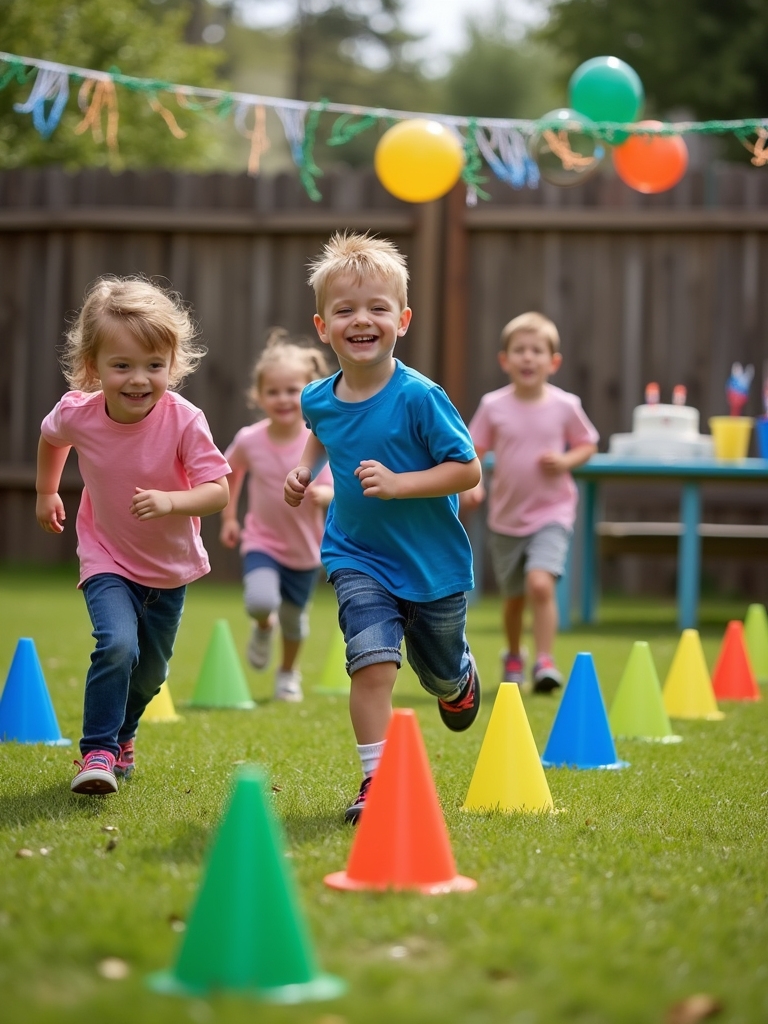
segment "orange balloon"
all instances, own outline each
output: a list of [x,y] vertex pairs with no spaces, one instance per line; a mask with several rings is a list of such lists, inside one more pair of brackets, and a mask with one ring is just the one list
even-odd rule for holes
[[[684,175],[688,164],[688,150],[682,136],[632,135],[627,141],[613,149],[612,157],[615,170],[622,181],[632,188],[642,193],[651,194],[666,191],[678,183]],[[641,121],[638,125],[659,128],[662,122],[654,121]]]

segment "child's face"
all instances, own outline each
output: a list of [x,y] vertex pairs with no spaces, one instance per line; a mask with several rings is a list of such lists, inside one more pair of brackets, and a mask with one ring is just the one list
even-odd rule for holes
[[118,423],[135,423],[146,417],[167,390],[171,361],[170,352],[148,351],[128,329],[115,325],[101,342],[93,367],[101,383],[109,417]]
[[561,364],[562,358],[559,353],[553,353],[546,338],[535,330],[517,331],[510,341],[506,350],[499,355],[499,360],[502,370],[507,374],[518,394],[536,396],[542,389],[548,378],[555,373]]
[[327,290],[323,315],[315,315],[314,322],[320,339],[331,346],[343,370],[354,367],[369,369],[390,361],[397,339],[406,333],[411,317],[411,308],[401,309],[393,288],[386,281],[378,279],[358,279],[353,276],[341,276],[330,281]]
[[293,429],[303,422],[300,402],[301,392],[308,382],[306,369],[297,364],[286,363],[286,365],[269,367],[262,373],[258,390],[258,402],[267,417],[275,427],[288,431]]

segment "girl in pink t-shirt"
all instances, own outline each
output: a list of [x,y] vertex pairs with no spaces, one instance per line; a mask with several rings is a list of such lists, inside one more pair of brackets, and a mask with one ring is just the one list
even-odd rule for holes
[[[243,562],[245,608],[255,622],[246,652],[253,668],[264,669],[270,661],[274,627],[279,620],[282,634],[282,661],[275,678],[274,699],[295,702],[302,701],[301,674],[295,666],[300,647],[308,632],[307,607],[317,580],[325,512],[333,496],[332,477],[325,466],[307,492],[311,500],[295,510],[287,509],[283,497],[284,479],[299,460],[309,434],[301,413],[300,394],[307,383],[329,374],[322,352],[291,342],[283,329],[274,329],[252,371],[251,404],[261,408],[266,418],[238,432],[225,454],[231,466],[229,503],[222,513],[221,542],[232,549],[239,541]],[[238,501],[246,473],[248,477],[247,511],[242,529],[237,517]]]
[[220,511],[227,503],[229,464],[215,446],[203,413],[173,391],[196,367],[205,350],[196,345],[194,325],[179,298],[140,278],[102,278],[92,287],[68,337],[62,365],[71,389],[43,421],[38,451],[36,517],[42,529],[55,534],[64,531],[65,510],[57,489],[70,448],[76,449],[84,487],[76,524],[80,579],[96,642],[85,684],[83,737],[79,743],[83,759],[70,787],[78,794],[108,794],[118,790],[116,776],[128,777],[134,770],[134,738],[142,712],[165,681],[183,606],[186,584],[210,571],[207,556],[200,539],[200,516]]

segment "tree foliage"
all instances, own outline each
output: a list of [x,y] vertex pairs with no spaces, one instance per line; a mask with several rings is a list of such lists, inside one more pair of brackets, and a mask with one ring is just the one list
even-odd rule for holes
[[468,116],[537,118],[564,100],[556,84],[558,59],[553,49],[545,44],[520,36],[502,8],[498,7],[488,19],[481,16],[470,17],[466,24],[468,40],[465,48],[454,56],[442,85],[444,110],[448,112]]
[[[169,9],[146,0],[0,0],[0,50],[106,72],[115,66],[126,75],[204,86],[217,85],[216,70],[223,55],[209,47],[190,45],[184,41],[184,30],[190,11],[184,4]],[[47,141],[33,128],[31,116],[13,111],[13,104],[25,101],[31,88],[32,79],[23,86],[12,81],[0,95],[0,167],[57,163],[72,167],[109,164],[116,167],[186,167],[198,170],[216,165],[217,149],[216,133],[201,115],[180,109],[173,100],[168,104],[180,126],[189,133],[185,139],[174,138],[162,118],[150,107],[147,95],[118,87],[119,131],[119,156],[112,155],[105,144],[94,140],[90,131],[76,135],[74,129],[84,116],[77,103],[79,83],[71,82],[71,95],[60,124]]]
[[768,77],[765,66],[768,43],[768,4],[763,0],[593,0],[557,0],[552,4],[550,20],[540,35],[558,49],[568,61],[567,77],[582,61],[597,55],[615,55],[633,66],[642,79],[647,94],[647,113],[662,114],[674,108],[688,108],[697,119],[732,119],[768,116]]

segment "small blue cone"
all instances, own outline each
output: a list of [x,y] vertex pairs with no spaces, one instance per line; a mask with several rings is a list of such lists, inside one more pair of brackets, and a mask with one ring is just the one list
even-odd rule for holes
[[583,769],[616,769],[626,767],[628,763],[618,759],[592,656],[589,652],[577,653],[570,676],[557,712],[542,760],[543,767],[567,767]]
[[20,638],[18,642],[0,701],[0,742],[39,743],[61,746],[71,745],[71,740],[62,737],[33,640],[29,638]]

